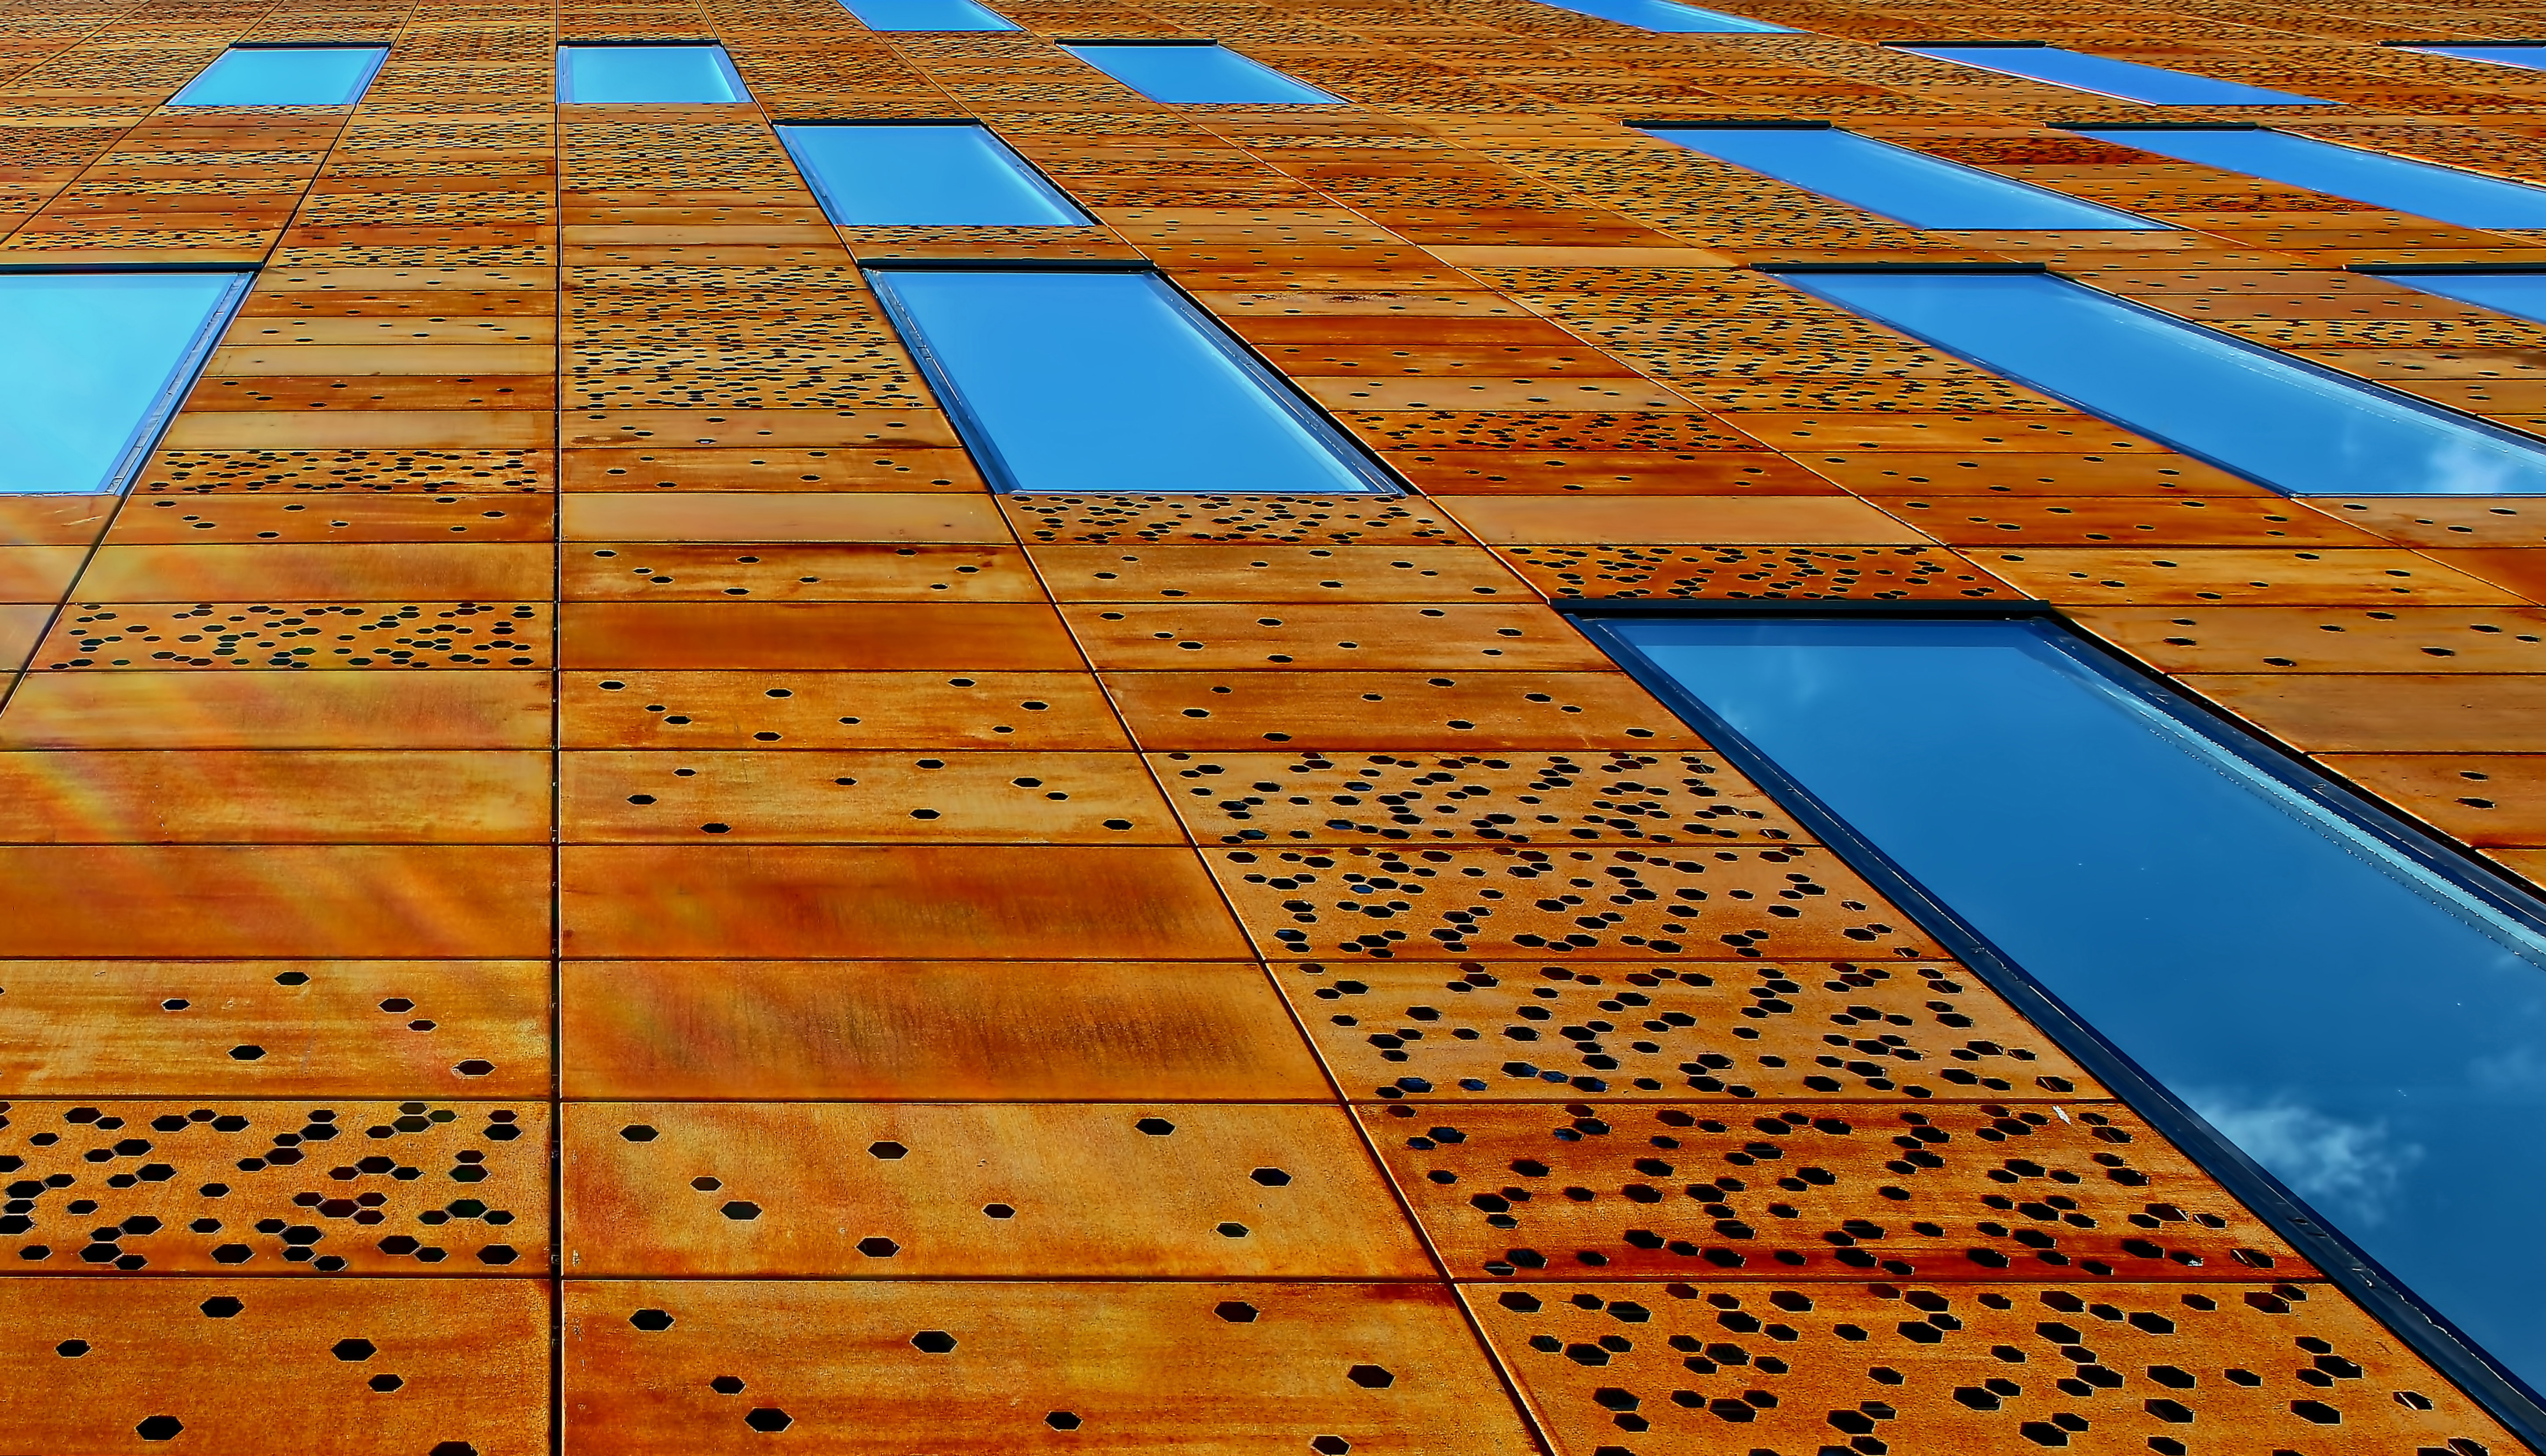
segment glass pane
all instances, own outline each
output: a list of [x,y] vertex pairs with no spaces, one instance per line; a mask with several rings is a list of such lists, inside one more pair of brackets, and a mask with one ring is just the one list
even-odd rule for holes
[[1913,226],[1944,229],[2153,229],[2162,224],[1833,128],[1650,128],[1662,139]]
[[2546,1263],[2500,1256],[2531,1239],[2546,1179],[2546,947],[2532,932],[2262,771],[2065,648],[2061,628],[2018,622],[1679,621],[1616,623],[1625,637],[2161,1082],[2417,1291],[2532,1382],[2546,1381]]
[[2388,281],[2534,321],[2546,322],[2546,274],[2535,273],[2450,274],[2381,274]]
[[875,31],[892,32],[956,32],[1010,31],[1017,27],[974,0],[841,0],[845,7],[859,20]]
[[637,104],[710,104],[742,102],[749,99],[721,46],[706,44],[671,44],[663,45],[588,45],[559,47],[559,99],[567,103]]
[[2546,227],[2546,190],[2302,136],[2260,128],[2202,128],[2103,129],[2080,128],[2076,130],[2118,144],[2470,227]]
[[1326,492],[1386,489],[1385,480],[1335,431],[1152,275],[1132,272],[900,269],[876,271],[877,286],[951,405],[976,457],[1011,488],[1038,491],[1191,491]]
[[821,201],[830,221],[840,225],[1084,225],[1091,220],[983,127],[942,125],[800,125],[778,127],[779,134]]
[[2295,94],[2048,46],[1937,45],[1898,47],[1910,52],[2102,95],[2156,105],[2330,105],[2334,103]]
[[245,273],[0,273],[0,493],[102,493],[120,490],[191,382],[248,283]]
[[385,46],[235,47],[227,50],[172,99],[171,106],[320,106],[349,105],[359,101],[387,52]]
[[1624,24],[1649,32],[1666,34],[1717,33],[1791,33],[1791,28],[1663,0],[1547,0],[1553,7]]
[[2546,70],[2546,44],[2530,43],[2449,45],[2445,44],[2405,46],[2400,48],[2440,55],[2535,70]]
[[1065,46],[1079,58],[1152,100],[1172,104],[1340,104],[1340,99],[1217,44],[1090,43]]
[[2070,401],[2082,409],[2293,494],[2546,494],[2546,454],[2524,439],[2362,382],[2344,379],[2064,280],[2040,274],[1943,274],[1897,272],[1786,274],[1783,280]]

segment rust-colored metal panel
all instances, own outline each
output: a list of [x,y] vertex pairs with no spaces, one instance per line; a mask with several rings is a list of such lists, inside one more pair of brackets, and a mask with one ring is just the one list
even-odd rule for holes
[[1827,850],[1804,846],[1675,848],[1658,854],[1631,848],[1405,848],[1353,845],[1338,849],[1211,850],[1205,855],[1265,955],[1294,958],[1446,959],[1550,956],[1578,961],[1639,960],[1661,956],[1934,959],[1941,953]]
[[2519,605],[2521,596],[2409,551],[2381,548],[2297,551],[2251,548],[2195,547],[2156,552],[2110,548],[2061,548],[1975,552],[1977,562],[2026,594],[2061,603],[2162,605],[2230,602],[2254,605],[2402,606]]
[[658,751],[569,752],[562,757],[558,833],[567,842],[704,842],[702,835],[774,842],[907,842],[1184,844],[1187,838],[1139,756],[1128,753],[954,752],[932,757],[904,752],[796,750],[689,753]]
[[1950,965],[1860,962],[1806,964],[1720,962],[1587,966],[1465,961],[1454,963],[1277,963],[1277,975],[1347,1097],[1425,1100],[1725,1099],[1850,1097],[2102,1096],[2094,1080],[1965,970]]
[[351,411],[334,414],[287,411],[226,410],[181,411],[160,440],[164,451],[326,452],[343,449],[384,451],[545,450],[555,442],[556,416],[546,408],[482,408],[445,407]]
[[[152,455],[137,477],[130,498],[142,502],[121,524],[129,527],[142,509],[158,513],[158,498],[179,498],[178,514],[196,509],[181,502],[209,495],[222,497],[221,511],[273,491],[268,509],[287,510],[296,503],[317,510],[316,500],[377,500],[384,494],[417,510],[425,504],[419,497],[543,493],[552,489],[552,450],[516,445],[509,448],[473,448],[459,443],[447,448],[258,448],[161,451]],[[204,535],[214,543],[230,539],[217,527]],[[250,531],[243,540],[269,540]]]
[[1162,848],[936,846],[827,847],[738,846],[569,846],[562,855],[565,951],[580,958],[775,959],[1227,959],[1246,956],[1247,946],[1202,867],[1189,851]]
[[550,840],[551,776],[548,755],[530,753],[326,750],[275,751],[80,752],[0,750],[0,843],[295,842],[331,841],[545,843]]
[[46,669],[113,669],[154,671],[212,668],[337,669],[541,667],[548,665],[551,619],[547,602],[384,601],[353,602],[323,598],[226,603],[109,600],[68,603],[36,655],[35,665]]
[[763,1451],[778,1428],[789,1448],[832,1454],[875,1450],[1101,1451],[1111,1456],[1341,1449],[1405,1456],[1520,1456],[1538,1449],[1445,1288],[1436,1284],[813,1281],[574,1281],[564,1284],[564,1449],[581,1456]]
[[0,546],[0,600],[50,605],[59,601],[67,593],[87,554],[84,546]]
[[0,961],[0,988],[10,1008],[0,1023],[0,1096],[426,1096],[544,1097],[549,1089],[550,967],[539,961]]
[[1506,549],[1511,562],[1529,582],[1551,598],[1701,599],[2001,599],[2023,595],[1955,551],[1940,547],[1683,546],[1521,546]]
[[1098,670],[1225,668],[1501,668],[1543,670],[1605,670],[1615,664],[1559,616],[1536,604],[1287,603],[1120,604],[1068,606],[1062,616]]
[[2463,550],[2438,550],[2427,553],[2430,558],[2512,593],[2529,602],[2546,601],[2546,551],[2521,548],[2484,548]]
[[1331,1091],[1257,965],[1245,963],[614,961],[565,963],[560,1011],[564,1087],[572,1097],[1062,1101],[1316,1100]]
[[1927,543],[1930,536],[1863,501],[1833,495],[1673,496],[1654,500],[1629,496],[1498,495],[1463,496],[1449,503],[1449,512],[1481,540],[1493,544],[1632,544],[1701,542],[1712,544],[1909,545]]
[[2078,1280],[2058,1284],[1789,1282],[1780,1288],[1697,1279],[1666,1284],[1596,1284],[1462,1291],[1562,1456],[1612,1450],[1865,1450],[1869,1440],[1898,1451],[2019,1451],[2044,1446],[2122,1451],[2205,1449],[2454,1451],[2521,1449],[2521,1444],[2371,1318],[2320,1282],[2186,1285]]
[[1717,841],[1810,842],[1812,837],[1747,781],[1709,752],[1515,752],[1499,756],[1383,753],[1172,753],[1151,755],[1151,765],[1178,812],[1202,843],[1557,843],[1572,849],[1585,843],[1629,841],[1659,846]]
[[1418,497],[1336,495],[1301,496],[1197,493],[1189,495],[1105,495],[1008,494],[997,497],[1019,539],[1030,543],[1071,545],[1226,544],[1237,542],[1313,546],[1466,544],[1467,536],[1437,506]]
[[1939,541],[1979,551],[2009,544],[2027,546],[2084,546],[2103,543],[2195,546],[2258,547],[2285,543],[2305,546],[2373,547],[2385,544],[2380,537],[2279,495],[2245,495],[2224,497],[2157,496],[2092,497],[2028,495],[2014,497],[1920,495],[1886,500],[1886,508]]
[[2201,674],[2181,676],[2180,684],[2302,752],[2546,752],[2546,675],[2281,673],[2246,675]]
[[598,408],[573,406],[559,416],[560,443],[573,449],[656,447],[768,447],[851,451],[960,448],[962,441],[940,411],[914,407],[868,407],[829,409],[718,408],[712,413],[680,408]]
[[1672,1108],[1619,1104],[1365,1106],[1356,1109],[1454,1277],[1585,1278],[1596,1268],[1613,1277],[1848,1278],[1875,1271],[1899,1277],[2222,1280],[2313,1276],[2312,1267],[2147,1125],[2115,1103],[1960,1103],[1900,1098],[1886,1101]]
[[1094,750],[1129,748],[1129,737],[1092,677],[1082,673],[1025,673],[647,671],[617,674],[563,673],[558,707],[568,747],[842,748]]
[[877,451],[834,448],[579,449],[564,451],[562,488],[568,492],[675,489],[690,491],[750,491],[924,490],[976,491],[986,488],[966,453],[957,447],[899,447]]
[[2546,845],[2546,755],[2484,753],[2420,754],[2344,754],[2322,755],[2319,764],[2464,843],[2479,846]]
[[402,494],[350,496],[339,494],[317,500],[252,495],[136,500],[119,514],[108,539],[118,546],[383,543],[505,542],[547,541],[555,534],[553,502],[520,495],[458,495]]
[[1393,451],[1387,458],[1392,467],[1431,495],[1511,494],[1663,496],[1836,495],[1839,487],[1800,466],[1762,450],[1692,453],[1589,452],[1541,452],[1473,450]]
[[1330,409],[1365,411],[1466,410],[1698,411],[1698,403],[1618,366],[1614,374],[1592,377],[1570,372],[1539,378],[1449,376],[1399,378],[1313,376],[1295,379],[1298,386],[1315,401]]
[[1128,672],[1107,674],[1105,681],[1136,739],[1146,749],[1207,751],[1261,747],[1289,742],[1392,746],[1411,750],[1683,747],[1702,741],[1631,679],[1619,672],[1537,672],[1459,669],[1460,675],[1355,671]]
[[[1931,499],[1928,493],[1979,496],[2107,498],[2106,510],[2127,510],[2123,498],[2151,501],[2175,496],[2196,496],[2213,500],[2245,496],[2266,505],[2296,505],[2274,491],[2192,459],[2154,451],[2119,454],[2026,454],[1967,449],[1926,454],[1913,451],[1826,452],[1806,447],[1796,457],[1805,466],[1853,491],[1874,498]],[[2014,508],[2022,503],[2006,499],[2000,505]]]
[[570,1104],[563,1125],[564,1263],[575,1275],[1144,1278],[1423,1278],[1433,1269],[1346,1113],[1332,1106],[1201,1103],[1020,1104],[608,1102]]
[[40,673],[21,683],[0,720],[0,744],[10,748],[543,748],[551,739],[551,675],[545,672],[468,670],[412,675],[372,672],[339,673],[134,671]]
[[569,600],[669,600],[1019,602],[1049,600],[1023,553],[1014,547],[882,544],[802,545],[792,535],[775,544],[578,543],[563,554],[562,595]]
[[2071,614],[2079,626],[2161,670],[2171,673],[2298,671],[2328,673],[2530,673],[2546,671],[2546,608],[2441,608],[2137,607],[2088,607]]
[[0,1282],[0,1354],[13,1370],[8,1397],[0,1400],[0,1444],[15,1450],[56,1452],[166,1450],[244,1456],[317,1447],[351,1456],[408,1456],[436,1449],[491,1456],[534,1456],[549,1449],[551,1418],[545,1376],[551,1343],[550,1286],[537,1279],[275,1279],[228,1272],[218,1277],[172,1279],[14,1279]]
[[88,496],[16,496],[0,501],[0,547],[37,546],[85,547],[97,539],[119,503],[112,497]]
[[[2307,504],[2397,544],[2424,548],[2514,548],[2546,545],[2546,506],[2534,500],[2512,497],[2317,497]],[[2492,579],[2478,557],[2459,563],[2472,573]],[[2498,583],[2518,588],[2517,579]],[[2523,558],[2512,557],[2510,565]]]
[[1447,546],[1134,545],[1130,548],[1031,545],[1028,550],[1058,600],[1068,602],[1149,602],[1163,599],[1235,602],[1359,602],[1534,600],[1534,594],[1484,549]]
[[2169,466],[2179,457],[2151,441],[2082,414],[1925,414],[1908,413],[1832,414],[1746,411],[1724,414],[1725,423],[1811,464],[1821,453],[1905,452],[1928,455],[1969,452],[2011,455],[2127,454],[2134,456],[2165,455]]
[[329,845],[0,846],[0,956],[41,958],[138,957],[346,958],[400,957],[498,959],[548,953],[551,937],[550,852],[544,847],[491,845]]
[[1000,671],[1068,670],[1082,661],[1054,610],[1038,605],[900,603],[604,602],[569,602],[560,608],[561,663],[570,668],[863,669],[874,670],[938,668]]
[[691,494],[657,490],[652,493],[578,493],[561,501],[560,516],[564,538],[571,541],[1004,543],[1014,539],[996,506],[987,497],[953,493],[891,493],[873,491],[721,492]]

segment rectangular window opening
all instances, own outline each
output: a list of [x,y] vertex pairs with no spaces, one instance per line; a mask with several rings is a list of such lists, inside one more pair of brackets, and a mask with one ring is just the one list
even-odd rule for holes
[[2546,494],[2546,450],[2533,440],[2364,381],[2353,380],[2045,273],[1947,273],[1905,270],[1779,273],[1781,281],[2058,397],[2087,412],[2292,495]]
[[2085,92],[2152,105],[2253,106],[2321,106],[2334,103],[2292,93],[2045,45],[2013,44],[1899,45],[1903,51]]
[[1611,21],[1655,34],[1794,34],[1792,28],[1667,0],[1542,0],[1552,8]]
[[836,226],[1089,226],[1093,219],[986,128],[974,123],[782,124],[776,131]]
[[0,494],[108,494],[122,491],[155,443],[244,296],[253,275],[240,271],[0,271]]
[[1154,273],[1134,270],[886,266],[870,270],[880,296],[983,471],[1004,490],[1036,492],[1320,493],[1396,491],[1397,483],[1331,421]]
[[341,106],[359,103],[388,53],[387,45],[233,45],[188,83],[168,104],[175,106]]
[[749,95],[721,45],[708,43],[581,43],[558,47],[558,100],[570,104],[727,104],[748,102]]
[[[1716,745],[2093,1067],[2262,1207],[2281,1206],[2303,1248],[2317,1237],[2237,1155],[2262,1169],[2513,1373],[2546,1384],[2546,1266],[2499,1255],[2527,1243],[2546,1185],[2546,939],[2536,900],[2344,788],[2121,663],[2052,619],[1916,612],[1612,614],[1575,619]],[[2381,1281],[2348,1279],[2349,1256],[2318,1241],[2312,1255],[2502,1412],[2520,1397]],[[2114,1277],[2160,1276],[2169,1265],[2125,1246]]]
[[2296,134],[2257,128],[2070,128],[2108,142],[2472,228],[2546,228],[2546,189]]
[[1017,30],[1015,25],[975,0],[841,0],[844,7],[862,23],[877,32],[996,32]]
[[1300,81],[1216,43],[1085,41],[1062,43],[1073,55],[1150,100],[1175,105],[1342,105],[1342,99]]
[[1905,147],[1831,127],[1650,127],[1643,128],[1658,138],[1916,228],[1984,230],[2089,229],[2164,229],[2165,225]]

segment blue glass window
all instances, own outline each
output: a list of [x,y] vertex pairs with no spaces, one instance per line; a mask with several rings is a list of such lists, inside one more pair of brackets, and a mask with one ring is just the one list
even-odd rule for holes
[[1615,22],[1656,34],[1746,33],[1791,33],[1791,28],[1665,0],[1544,0],[1554,8]]
[[1168,104],[1341,104],[1341,99],[1212,43],[1112,43],[1091,42],[1065,44],[1072,54],[1149,99]]
[[360,100],[388,52],[386,46],[248,46],[229,47],[171,100],[171,106],[347,106]]
[[2534,70],[2546,70],[2546,44],[2531,43],[2502,43],[2424,44],[2397,47],[2432,54]]
[[2546,273],[2416,273],[2408,274],[2377,274],[2388,281],[2536,322],[2546,322]]
[[721,45],[707,43],[566,45],[559,48],[559,98],[561,102],[589,104],[718,104],[746,102],[749,95]]
[[2050,275],[1899,272],[1786,273],[1782,280],[2070,402],[2079,408],[2292,494],[2546,494],[2546,452],[2519,436],[2367,383],[2350,380]]
[[1092,220],[986,128],[973,124],[834,125],[781,125],[778,133],[819,198],[830,220],[837,225],[1086,225]]
[[1915,227],[1945,229],[2154,229],[2163,224],[1834,128],[1649,128],[1652,134],[1673,143]]
[[974,0],[842,0],[843,6],[870,29],[882,32],[991,32],[1016,30],[1016,26]]
[[250,277],[242,272],[0,273],[0,494],[106,493],[120,490],[151,447],[244,294]]
[[2274,130],[2252,128],[2080,128],[2077,130],[2118,144],[2469,227],[2484,228],[2546,227],[2546,190],[2450,168]]
[[2049,46],[2025,45],[1947,45],[1899,46],[1905,51],[2087,92],[2153,105],[2331,105],[2334,103],[2285,92]]
[[1152,273],[1134,271],[894,268],[874,270],[878,291],[986,473],[1007,489],[1035,491],[1367,492],[1394,488],[1392,482],[1325,418]]
[[2546,1384],[2546,1263],[2500,1257],[2532,1239],[2546,1178],[2546,948],[2524,898],[2437,871],[2447,853],[2122,668],[2047,620],[1683,619],[1598,622],[1592,631],[1643,654],[1721,722],[1693,724],[1718,744],[1762,756],[2179,1100],[2512,1369]]

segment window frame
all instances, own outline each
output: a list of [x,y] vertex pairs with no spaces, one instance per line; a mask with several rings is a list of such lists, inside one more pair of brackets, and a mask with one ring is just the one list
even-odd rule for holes
[[2534,1446],[2546,1440],[2546,1400],[2398,1280],[2052,991],[1613,627],[1613,623],[1654,619],[1991,620],[2048,624],[2052,644],[2082,667],[2353,826],[2414,864],[2534,930],[2546,934],[2546,901],[2472,851],[2410,822],[2364,792],[2174,685],[2159,672],[2102,644],[2047,601],[1640,601],[1573,598],[1549,604],[1840,859],[2118,1097],[2254,1212],[2333,1283],[2499,1420]]
[[1283,374],[1196,301],[1155,264],[1135,260],[1099,260],[943,257],[872,257],[858,260],[900,343],[908,351],[961,438],[965,449],[995,493],[1028,497],[1083,493],[1026,486],[998,450],[994,439],[905,304],[889,285],[889,275],[898,272],[1031,273],[1042,272],[1128,275],[1149,279],[1201,339],[1255,382],[1263,397],[1323,446],[1366,488],[1354,491],[1292,492],[1253,490],[1126,490],[1123,494],[1289,496],[1303,494],[1389,498],[1412,494],[1409,486]]
[[[328,108],[357,106],[365,99],[393,48],[393,41],[369,42],[234,42],[185,83],[164,105],[172,107],[203,108],[295,107]],[[272,51],[283,50],[373,50],[374,58],[351,99],[342,102],[308,103],[187,102],[182,97],[233,52],[245,50]]]
[[[555,43],[554,75],[555,104],[583,106],[665,106],[755,105],[752,96],[721,40],[676,41],[606,39],[579,39]],[[710,52],[735,96],[723,101],[580,101],[565,95],[571,82],[565,53],[585,49],[703,49]]]
[[[831,225],[838,227],[923,226],[927,227],[1011,226],[1092,227],[1101,225],[1089,211],[1031,160],[1009,143],[994,128],[975,117],[923,117],[919,118],[773,119],[770,125],[802,180],[813,194]],[[787,135],[790,128],[911,128],[916,127],[970,128],[983,133],[1030,187],[1061,212],[1076,214],[1076,222],[969,224],[965,223],[868,223],[843,221],[834,216],[832,198],[815,173],[796,152]]]

